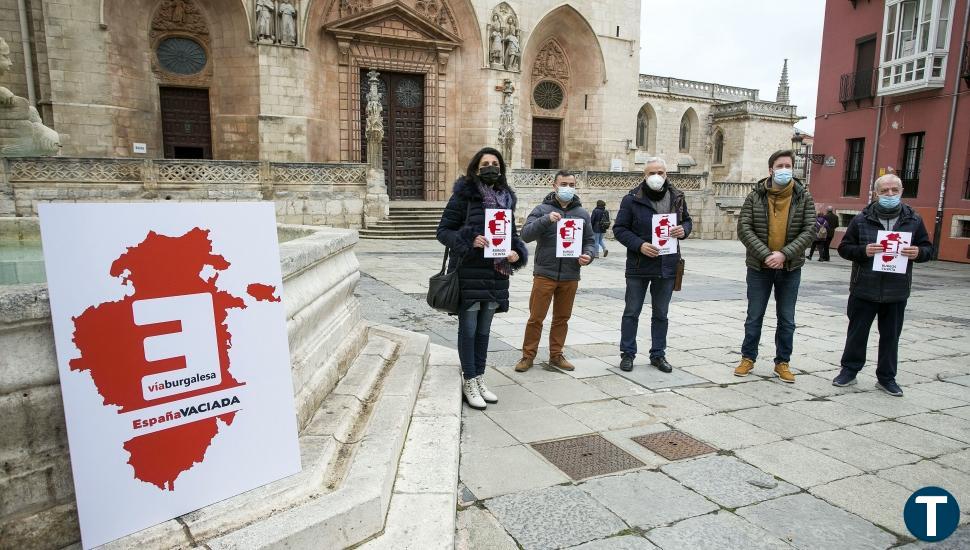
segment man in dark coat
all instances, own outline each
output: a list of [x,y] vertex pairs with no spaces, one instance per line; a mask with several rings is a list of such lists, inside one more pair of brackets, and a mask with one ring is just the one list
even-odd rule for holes
[[835,231],[840,225],[838,216],[833,212],[833,208],[831,205],[826,208],[825,218],[828,223],[828,231],[824,246],[820,252],[820,261],[830,261],[830,252],[831,244],[835,234]]
[[[591,264],[595,251],[590,216],[575,193],[576,177],[566,170],[561,170],[556,174],[553,184],[553,190],[529,215],[521,233],[522,240],[526,242],[537,241],[533,262],[534,276],[529,305],[530,316],[523,336],[522,355],[514,370],[522,373],[532,367],[537,354],[544,320],[552,303],[553,315],[549,339],[549,365],[568,371],[574,370],[574,366],[563,355],[568,326],[580,277],[581,267]],[[580,246],[581,255],[576,258],[557,258],[557,224],[562,218],[584,221]]]
[[758,355],[762,326],[769,298],[774,290],[777,317],[775,365],[774,372],[783,382],[794,383],[796,377],[791,373],[789,364],[793,346],[795,305],[800,284],[801,268],[805,262],[805,252],[815,238],[815,207],[810,193],[793,175],[794,153],[788,150],[773,152],[768,161],[770,175],[756,184],[755,189],[748,194],[741,210],[738,225],[738,238],[745,245],[747,273],[746,279],[748,304],[744,338],[741,348],[742,360],[733,373],[740,377],[747,376],[753,369]]
[[[867,343],[872,322],[878,317],[879,345],[876,374],[878,387],[893,396],[902,396],[903,392],[895,380],[897,368],[899,338],[901,333],[906,305],[911,289],[914,262],[928,262],[932,257],[933,246],[922,219],[916,211],[901,202],[902,182],[896,175],[888,174],[876,179],[875,186],[877,199],[852,219],[838,248],[840,256],[853,262],[850,280],[850,292],[847,308],[849,323],[846,342],[841,361],[841,371],[833,381],[833,385],[842,387],[856,383],[856,375],[865,365]],[[886,249],[877,239],[879,230],[912,233],[911,243],[899,253],[909,259],[905,273],[890,273],[873,270],[873,257]]]
[[650,364],[663,372],[672,372],[672,367],[665,355],[669,308],[680,258],[680,246],[675,254],[659,255],[660,249],[654,245],[653,218],[655,214],[677,213],[677,225],[670,228],[670,237],[686,240],[692,229],[692,221],[687,209],[684,193],[672,186],[666,176],[666,165],[664,159],[653,157],[646,160],[644,181],[622,199],[613,228],[616,239],[627,248],[625,306],[621,326],[621,370],[628,371],[632,370],[637,348],[636,336],[640,316],[648,288],[651,296],[651,337]]

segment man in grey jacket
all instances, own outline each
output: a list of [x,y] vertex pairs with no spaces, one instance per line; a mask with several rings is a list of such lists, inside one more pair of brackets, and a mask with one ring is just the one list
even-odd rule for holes
[[[580,268],[591,263],[595,252],[594,238],[589,213],[582,206],[579,198],[575,193],[576,177],[566,170],[560,170],[556,175],[553,185],[553,191],[530,213],[521,232],[521,238],[526,242],[537,241],[534,259],[534,281],[529,303],[530,317],[526,327],[522,348],[522,357],[514,368],[521,373],[532,367],[537,354],[544,320],[551,302],[554,308],[550,334],[550,365],[565,370],[573,370],[574,366],[562,355],[570,318],[580,276]],[[557,224],[562,219],[582,219],[583,223],[581,255],[577,258],[557,258]]]

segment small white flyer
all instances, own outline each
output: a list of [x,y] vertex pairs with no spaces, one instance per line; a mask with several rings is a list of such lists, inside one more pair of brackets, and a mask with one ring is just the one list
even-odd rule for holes
[[562,218],[557,223],[557,241],[556,258],[578,258],[582,253],[582,247],[584,219],[570,219]]
[[487,245],[484,251],[484,257],[489,258],[505,258],[511,253],[511,242],[512,230],[511,226],[512,212],[510,209],[486,209],[485,237],[487,241]]
[[653,216],[652,225],[653,244],[660,249],[659,255],[666,255],[678,253],[678,239],[671,236],[670,230],[677,225],[677,214],[671,213],[669,214],[658,214]]
[[889,273],[906,273],[909,259],[901,254],[902,250],[911,245],[912,236],[912,232],[900,232],[880,230],[877,234],[877,244],[881,244],[884,252],[875,254],[873,260],[873,271]]

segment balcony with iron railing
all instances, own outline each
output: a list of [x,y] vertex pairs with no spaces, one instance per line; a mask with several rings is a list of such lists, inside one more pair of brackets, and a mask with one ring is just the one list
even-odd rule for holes
[[967,41],[963,46],[961,76],[966,82],[969,87],[970,85],[970,41]]
[[878,69],[872,69],[848,73],[841,75],[839,99],[844,109],[849,102],[855,101],[857,107],[860,101],[868,99],[871,100],[876,96],[878,73]]

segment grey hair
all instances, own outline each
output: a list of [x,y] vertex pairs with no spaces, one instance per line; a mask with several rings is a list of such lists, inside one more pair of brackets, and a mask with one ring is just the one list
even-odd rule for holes
[[665,172],[667,170],[667,166],[665,160],[660,157],[652,156],[654,157],[648,157],[645,161],[644,165],[646,170],[646,166],[652,163],[657,163],[663,166]]
[[878,192],[881,183],[898,183],[902,189],[903,185],[901,179],[897,175],[889,173],[891,174],[886,174],[876,179],[873,186],[874,191]]

